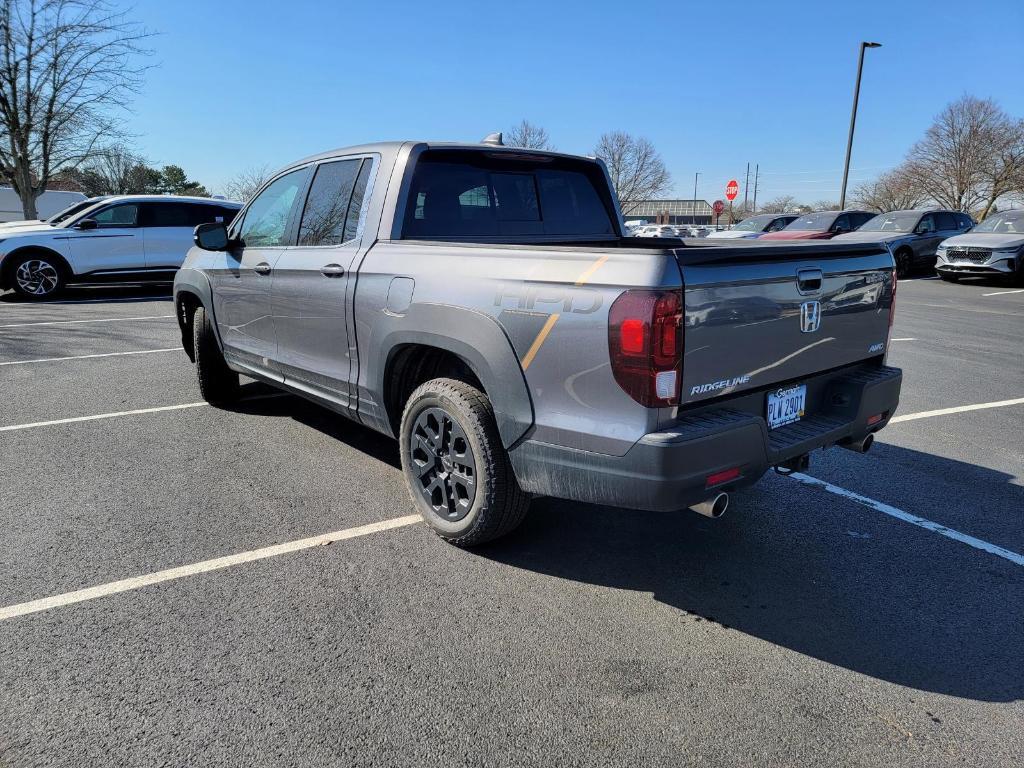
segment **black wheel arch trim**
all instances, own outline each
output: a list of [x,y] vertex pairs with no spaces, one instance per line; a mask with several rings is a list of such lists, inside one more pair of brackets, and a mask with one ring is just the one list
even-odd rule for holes
[[190,358],[194,363],[194,353],[192,335],[191,318],[186,318],[181,308],[187,297],[202,306],[211,319],[211,323],[218,346],[223,354],[224,348],[212,301],[212,287],[206,274],[198,270],[184,268],[179,270],[175,277],[173,291],[173,302],[176,318],[181,332],[182,346]]
[[[504,447],[508,448],[524,437],[534,422],[533,404],[522,368],[513,346],[503,329],[493,317],[470,309],[442,304],[420,303],[412,305],[403,316],[391,318],[391,326],[379,340],[370,339],[367,343],[360,343],[360,359],[366,361],[366,376],[361,378],[373,392],[374,400],[380,403],[382,421],[387,420],[383,410],[383,394],[386,390],[386,378],[396,354],[404,347],[411,344],[432,347],[451,353],[465,363],[480,382],[492,404],[499,433]],[[371,421],[380,421],[364,411],[360,403],[360,418],[368,416]],[[382,423],[378,426],[390,432],[390,426]]]

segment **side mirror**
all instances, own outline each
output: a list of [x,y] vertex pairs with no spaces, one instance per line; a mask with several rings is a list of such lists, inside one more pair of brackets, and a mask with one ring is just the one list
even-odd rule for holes
[[96,220],[87,218],[88,219],[84,219],[77,223],[76,228],[80,230],[94,230],[98,228],[98,224]]
[[194,231],[194,242],[196,246],[205,250],[214,251],[222,251],[227,250],[229,241],[226,228],[222,221],[199,224]]

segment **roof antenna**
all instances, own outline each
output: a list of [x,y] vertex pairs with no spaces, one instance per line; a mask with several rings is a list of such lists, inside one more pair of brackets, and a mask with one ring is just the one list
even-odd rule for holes
[[504,146],[503,141],[503,136],[501,132],[498,132],[489,134],[482,139],[481,143],[496,146]]

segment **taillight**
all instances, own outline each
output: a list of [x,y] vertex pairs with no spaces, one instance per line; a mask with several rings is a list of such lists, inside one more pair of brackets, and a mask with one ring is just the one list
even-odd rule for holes
[[609,347],[612,371],[616,381],[633,399],[647,407],[673,406],[679,403],[682,372],[682,291],[627,290],[614,301],[609,311]]

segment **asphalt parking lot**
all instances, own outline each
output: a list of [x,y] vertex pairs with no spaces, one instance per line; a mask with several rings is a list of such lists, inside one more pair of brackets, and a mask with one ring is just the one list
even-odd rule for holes
[[[32,305],[0,299],[0,765],[615,765],[1024,765],[1024,291],[992,282],[919,280],[901,282],[890,362],[905,369],[900,415],[866,456],[836,449],[814,455],[808,475],[832,486],[771,475],[734,498],[728,514],[716,522],[688,513],[662,515],[541,499],[519,532],[474,552],[449,547],[411,519],[395,443],[297,399],[248,383],[249,399],[231,411],[201,405],[193,370],[181,349],[167,289],[77,289],[60,302]],[[152,574],[157,583],[119,582]]]

